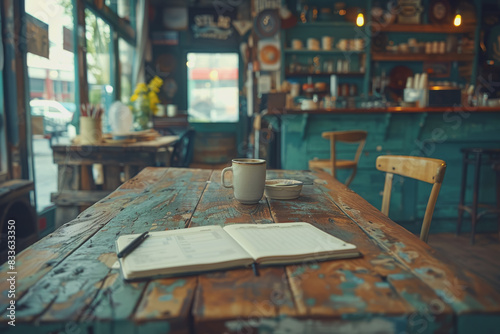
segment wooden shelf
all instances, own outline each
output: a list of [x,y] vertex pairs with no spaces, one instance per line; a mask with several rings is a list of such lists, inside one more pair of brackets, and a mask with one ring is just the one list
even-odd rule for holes
[[308,22],[304,23],[300,22],[297,23],[297,27],[302,27],[300,28],[307,27],[347,27],[351,28],[356,26],[355,23],[347,21],[317,21],[313,22]]
[[320,90],[304,91],[302,89],[302,94],[300,95],[305,95],[309,96],[314,95],[325,95],[330,93],[330,90],[328,89],[324,90]]
[[339,73],[335,72],[330,72],[310,73],[295,73],[285,72],[285,77],[310,77],[308,76],[315,77],[325,77],[329,76],[334,75],[345,77],[361,77],[365,75],[365,73],[363,72],[346,72],[348,73],[342,72]]
[[372,60],[375,61],[423,61],[440,62],[461,61],[465,61],[469,62],[474,60],[474,54],[421,54],[407,53],[403,54],[399,53],[388,53],[372,52]]
[[387,26],[381,25],[376,25],[374,30],[382,32],[403,32],[426,33],[467,33],[474,32],[475,26],[471,25],[467,25],[456,27],[450,24],[442,24],[444,25],[436,24],[392,24]]
[[302,54],[338,54],[349,53],[347,54],[356,53],[361,53],[366,51],[364,50],[341,50],[337,49],[327,50],[318,49],[320,50],[299,49],[293,49],[287,48],[283,50],[285,53]]

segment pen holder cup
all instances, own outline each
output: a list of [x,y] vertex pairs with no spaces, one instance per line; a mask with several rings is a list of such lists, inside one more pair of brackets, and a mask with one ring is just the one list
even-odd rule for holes
[[82,145],[97,144],[101,143],[102,137],[101,120],[100,118],[86,117],[80,117],[80,142]]

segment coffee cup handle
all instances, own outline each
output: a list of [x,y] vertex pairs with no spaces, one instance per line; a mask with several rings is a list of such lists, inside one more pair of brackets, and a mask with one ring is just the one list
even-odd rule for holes
[[226,185],[224,178],[225,173],[229,171],[233,172],[232,167],[227,167],[223,169],[221,175],[221,183],[223,187],[228,188],[233,188],[233,186],[232,184],[228,185]]

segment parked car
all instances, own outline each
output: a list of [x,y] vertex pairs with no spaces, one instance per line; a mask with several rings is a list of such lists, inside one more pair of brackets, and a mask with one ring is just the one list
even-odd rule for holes
[[60,102],[61,105],[65,108],[72,113],[74,113],[76,110],[76,106],[74,102]]
[[60,103],[56,101],[50,100],[30,100],[31,114],[33,116],[43,116],[44,120],[44,133],[47,134],[59,135],[60,134],[67,131],[68,124],[70,123],[73,117],[73,113],[67,109]]

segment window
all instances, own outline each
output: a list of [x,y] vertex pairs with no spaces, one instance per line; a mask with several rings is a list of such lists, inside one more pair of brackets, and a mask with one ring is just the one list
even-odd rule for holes
[[30,86],[30,100],[35,99],[56,100],[60,102],[74,103],[75,99],[74,87],[73,83],[75,79],[74,60],[74,56],[70,40],[68,40],[68,32],[71,39],[71,31],[73,26],[72,9],[71,2],[61,2],[57,0],[38,1],[34,0],[27,0],[25,3],[27,13],[48,25],[49,33],[49,59],[30,53],[27,54],[28,73]]
[[238,122],[239,116],[239,100],[238,77],[239,62],[237,53],[188,53],[187,57],[188,79],[188,114],[190,122]]
[[119,17],[127,19],[131,19],[130,18],[131,11],[130,0],[105,0],[105,5],[107,6],[116,13]]
[[62,143],[69,142],[68,130],[74,131],[73,127],[68,126],[76,109],[75,102],[75,72],[72,34],[74,22],[72,1],[66,0],[25,0],[25,11],[48,26],[49,52],[48,59],[32,53],[27,54],[31,114],[43,119],[43,123],[37,128],[36,118],[32,118],[32,127],[36,134],[32,141],[35,178],[36,199],[37,211],[41,211],[51,204],[50,193],[57,192],[57,165],[53,162],[51,150],[44,135],[51,138],[51,142]]
[[111,67],[112,63],[111,52],[111,31],[110,26],[101,19],[95,16],[91,10],[85,9],[86,29],[87,51],[87,75],[89,90],[89,102],[92,104],[101,104],[107,109],[113,100],[113,92],[114,88],[111,84]]
[[129,99],[133,92],[132,82],[133,78],[133,72],[134,48],[124,40],[120,38],[118,46],[119,50],[120,72],[120,85],[121,89],[120,94],[120,102],[127,104],[129,103]]

